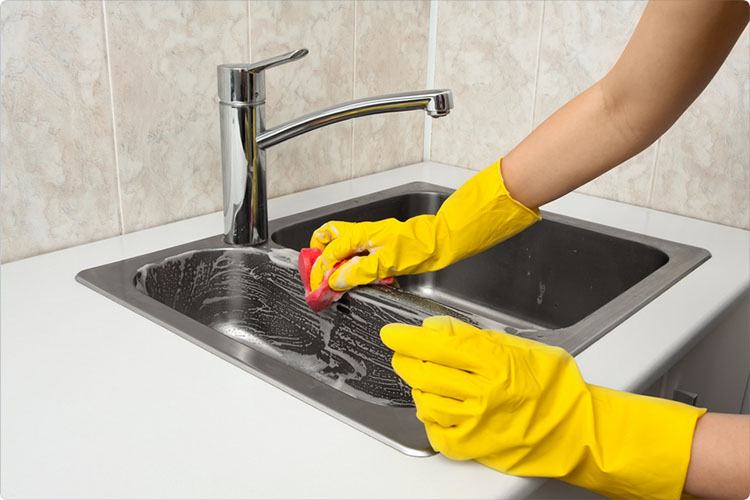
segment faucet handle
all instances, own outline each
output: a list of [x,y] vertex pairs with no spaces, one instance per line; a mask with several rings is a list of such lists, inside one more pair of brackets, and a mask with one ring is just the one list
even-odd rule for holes
[[303,48],[292,51],[251,64],[247,65],[246,70],[254,73],[258,73],[267,69],[300,59],[309,53],[308,49]]
[[220,102],[231,105],[250,105],[263,104],[265,97],[264,70],[300,59],[308,54],[308,49],[299,49],[254,63],[236,64],[222,64],[217,66],[218,86],[218,94]]

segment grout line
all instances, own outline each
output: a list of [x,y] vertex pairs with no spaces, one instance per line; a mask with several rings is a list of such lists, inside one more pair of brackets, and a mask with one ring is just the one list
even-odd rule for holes
[[[428,37],[427,56],[426,82],[425,85],[426,89],[432,89],[435,84],[436,53],[437,39],[437,32],[438,10],[439,7],[438,0],[430,0],[430,7]],[[434,119],[425,114],[424,120],[423,145],[423,161],[429,161],[431,157],[431,137],[432,127]]]
[[646,206],[651,208],[653,203],[653,198],[655,187],[655,183],[656,171],[658,164],[658,159],[660,151],[660,147],[662,139],[660,137],[656,143],[656,150],[654,156],[653,164],[651,174],[648,197],[646,201]]
[[540,19],[539,32],[537,43],[537,55],[534,86],[532,102],[530,133],[535,129],[535,120],[536,108],[539,84],[540,64],[541,59],[542,41],[546,2],[542,2]]
[[247,62],[253,62],[253,57],[252,32],[252,21],[250,18],[250,0],[247,0]]
[[120,229],[120,234],[125,234],[124,213],[124,208],[122,196],[122,183],[120,173],[119,158],[115,112],[114,95],[113,83],[111,66],[110,47],[108,31],[108,20],[105,5],[105,0],[101,0],[101,4],[105,44],[105,55],[107,63],[107,67],[109,90],[111,117],[114,154],[116,177],[118,201]]
[[[352,94],[351,98],[356,100],[356,85],[357,63],[357,8],[358,2],[355,0],[353,2],[353,32],[352,55]],[[351,120],[350,137],[350,166],[349,179],[354,179],[354,168],[355,132],[356,120]]]

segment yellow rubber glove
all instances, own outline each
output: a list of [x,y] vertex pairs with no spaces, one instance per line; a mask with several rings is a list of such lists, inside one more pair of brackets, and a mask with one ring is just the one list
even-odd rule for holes
[[450,458],[461,460],[474,459],[487,466],[512,475],[552,477],[613,497],[679,498],[684,485],[696,422],[705,410],[672,401],[610,390],[585,383],[572,357],[562,349],[503,333],[479,329],[446,316],[426,318],[422,327],[397,324],[386,325],[381,331],[382,342],[395,351],[392,363],[395,370],[411,387],[418,418],[424,423],[432,448]]
[[310,242],[310,247],[324,250],[313,266],[310,277],[311,288],[316,289],[321,283],[324,275],[339,262],[352,257],[329,276],[329,287],[338,292],[388,277],[434,271],[487,249],[509,238],[539,220],[539,213],[524,206],[512,198],[505,187],[501,174],[500,159],[465,183],[446,200],[435,215],[420,215],[402,222],[392,218],[373,222],[356,223],[333,221],[325,224],[314,232]]

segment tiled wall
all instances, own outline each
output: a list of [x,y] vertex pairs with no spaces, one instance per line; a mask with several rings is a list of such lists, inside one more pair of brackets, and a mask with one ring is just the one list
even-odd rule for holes
[[[479,169],[494,161],[566,102],[603,76],[615,61],[627,42],[645,6],[644,2],[624,1],[465,2],[440,0],[437,4],[438,29],[437,34],[436,85],[454,89],[456,109],[449,119],[434,122],[431,143],[431,160]],[[750,37],[746,29],[724,65],[700,97],[659,141],[629,161],[581,188],[580,192],[750,229]]]
[[[219,210],[221,206],[220,150],[216,96],[216,64],[256,60],[306,46],[311,53],[300,62],[272,69],[267,75],[267,120],[270,126],[322,107],[370,94],[424,88],[430,2],[270,1],[67,1],[9,0],[0,5],[2,118],[0,125],[0,153],[1,177],[0,259],[4,262]],[[350,121],[318,130],[268,150],[270,196],[276,196],[422,160],[424,119],[418,112]]]
[[[432,160],[479,169],[509,149],[567,100],[599,78],[614,61],[634,28],[644,4],[632,1],[592,2],[355,1],[76,1],[9,0],[0,5],[2,120],[0,124],[0,259],[4,262],[218,210],[221,204],[220,158],[215,67],[218,63],[256,60],[300,47],[310,48],[310,54],[300,62],[271,69],[267,76],[267,118],[270,125],[350,98],[425,87],[432,66],[435,86],[453,88],[457,108],[448,118],[433,121],[426,150]],[[748,228],[750,168],[749,40],[747,30],[725,65],[698,101],[663,138],[631,161],[580,189],[587,193]],[[272,148],[268,154],[270,196],[275,196],[423,160],[424,114],[407,113],[370,117],[333,125]],[[432,48],[429,39],[431,15],[435,29]]]

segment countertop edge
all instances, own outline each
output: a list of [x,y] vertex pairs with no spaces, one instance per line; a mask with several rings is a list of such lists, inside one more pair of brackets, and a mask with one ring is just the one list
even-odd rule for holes
[[[729,306],[750,290],[750,265],[745,257],[750,251],[750,233],[743,230],[573,192],[543,208],[549,211],[710,249],[712,258],[576,357],[580,368],[588,382],[619,389],[638,390],[696,343]],[[86,302],[86,308],[100,308],[94,320],[98,332],[112,320],[120,323],[112,328],[134,328],[150,334],[160,328],[76,283],[74,277],[79,270],[221,233],[222,215],[217,212],[0,265],[2,303],[20,307],[35,294],[22,280],[29,279],[51,284],[46,296],[36,298],[52,309],[56,299],[49,294],[68,294]],[[465,496],[486,498],[528,495],[544,480],[507,477],[474,464],[458,464],[437,456],[426,460],[417,467],[380,448],[385,446],[341,430],[342,447],[356,445],[363,455],[381,461],[390,456],[395,466],[383,465],[391,473],[405,476],[393,478],[393,487],[373,490],[374,494],[397,497],[423,498],[429,490],[411,490],[408,486],[414,474],[429,487],[428,477],[454,473],[456,480],[471,481],[474,489]],[[455,188],[476,172],[471,170],[430,162],[423,162],[269,200],[269,215],[274,219],[317,206],[371,193],[411,181],[422,181]],[[9,385],[8,376],[27,373],[26,365],[35,366],[35,352],[23,339],[27,311],[11,310],[1,315],[3,345],[13,349],[14,360],[2,349],[2,400],[17,404],[18,413],[3,404],[2,416],[14,431],[32,432],[34,425],[45,421],[41,416],[24,420],[21,412],[46,405],[23,392],[25,385]],[[3,473],[10,473],[17,481],[8,487],[4,480],[4,493],[38,493],[30,478],[25,478],[23,445],[9,438],[10,448],[2,451]],[[219,377],[251,377],[243,371],[234,372],[176,343],[171,337],[154,339],[153,349],[176,349],[181,352],[163,351],[185,359],[180,369],[199,365]],[[275,389],[237,378],[237,385],[254,389],[261,400],[298,411],[321,429],[340,432],[336,425],[277,394]],[[129,366],[116,363],[98,365],[91,354],[79,353],[81,369],[108,366],[118,383],[128,379]],[[48,479],[79,493],[74,472],[68,477],[51,475]],[[72,324],[60,327],[85,337],[91,333],[77,330],[74,312],[56,311]],[[170,485],[148,477],[149,491],[165,491]],[[128,350],[127,337],[116,332],[111,342]],[[192,397],[178,381],[171,381],[184,402]],[[42,357],[52,364],[59,353],[51,348]],[[332,496],[353,496],[343,484]],[[311,475],[311,491],[326,491]],[[452,494],[444,487],[432,491],[432,497]],[[128,488],[115,475],[110,487]],[[83,448],[99,450],[97,443],[85,441]],[[7,460],[13,458],[23,463],[9,469]],[[106,391],[91,400],[106,402]],[[204,422],[195,417],[195,427],[199,432]],[[66,423],[82,433],[73,418]],[[172,410],[163,408],[163,418],[170,418]],[[118,457],[117,464],[136,464]],[[55,337],[34,347],[43,349]],[[84,408],[67,409],[77,415]],[[107,492],[104,481],[97,492]],[[28,387],[41,388],[31,379]],[[81,407],[87,398],[74,400]],[[160,373],[161,367],[152,367],[153,373]],[[41,323],[52,329],[53,321]],[[147,401],[153,402],[156,395],[148,395]],[[269,490],[258,487],[260,496]],[[30,377],[45,377],[41,371]],[[125,497],[138,490],[126,490]],[[184,469],[174,466],[174,474]],[[137,445],[148,451],[148,444]],[[67,279],[63,274],[74,270]],[[343,461],[335,463],[346,469]],[[224,492],[236,491],[227,486]]]

